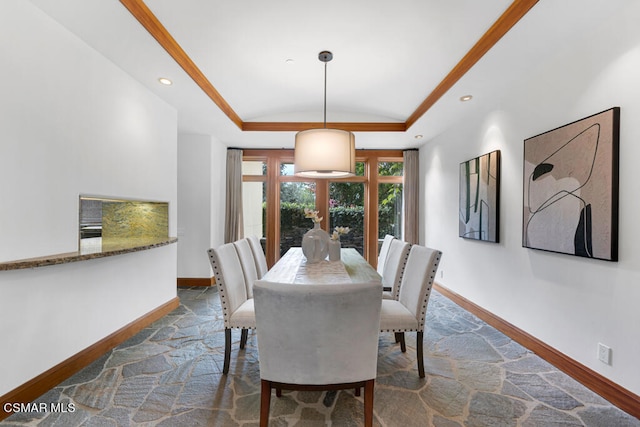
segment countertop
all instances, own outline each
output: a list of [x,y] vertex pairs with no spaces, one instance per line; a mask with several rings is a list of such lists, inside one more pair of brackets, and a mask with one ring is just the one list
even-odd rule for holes
[[80,251],[45,256],[41,257],[25,259],[0,263],[0,271],[23,269],[47,266],[74,262],[99,258],[118,255],[150,249],[175,243],[178,241],[177,237],[167,237],[169,238],[141,239],[124,239],[118,242],[112,242],[108,244],[94,245],[84,246]]

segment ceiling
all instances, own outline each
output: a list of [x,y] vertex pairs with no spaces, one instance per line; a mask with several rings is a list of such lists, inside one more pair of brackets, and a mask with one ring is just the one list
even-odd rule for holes
[[[251,148],[292,148],[296,130],[323,124],[324,64],[318,60],[318,52],[329,49],[335,57],[327,66],[327,121],[339,127],[355,131],[357,148],[382,148],[401,149],[419,146],[461,120],[491,98],[505,92],[516,77],[532,71],[534,65],[563,43],[612,9],[610,2],[584,2],[580,0],[541,2],[534,0],[405,0],[394,2],[379,0],[327,0],[313,2],[297,0],[254,0],[232,1],[208,0],[99,0],[31,0],[34,4],[178,110],[178,132],[211,135],[228,146]],[[159,84],[160,76],[173,80],[171,87]],[[459,97],[469,94],[475,96],[470,102],[461,102]]]

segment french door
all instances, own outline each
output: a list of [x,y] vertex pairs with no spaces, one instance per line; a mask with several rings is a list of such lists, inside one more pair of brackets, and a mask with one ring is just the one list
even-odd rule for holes
[[245,235],[255,235],[261,238],[269,266],[273,265],[290,247],[300,246],[303,234],[314,225],[311,220],[304,218],[304,207],[317,210],[322,218],[321,227],[330,233],[337,226],[349,227],[351,232],[341,237],[342,246],[355,248],[375,267],[380,243],[385,234],[392,234],[401,239],[402,227],[402,150],[356,150],[356,176],[332,180],[301,178],[293,175],[293,150],[243,150],[243,196]]

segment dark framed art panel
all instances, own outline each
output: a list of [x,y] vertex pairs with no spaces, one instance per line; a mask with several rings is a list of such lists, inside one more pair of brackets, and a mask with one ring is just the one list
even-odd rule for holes
[[459,236],[464,238],[498,243],[499,239],[499,196],[500,174],[500,151],[496,150],[460,164],[459,189]]
[[611,261],[618,261],[618,175],[620,107],[610,109],[533,137],[524,140],[523,207],[523,247]]

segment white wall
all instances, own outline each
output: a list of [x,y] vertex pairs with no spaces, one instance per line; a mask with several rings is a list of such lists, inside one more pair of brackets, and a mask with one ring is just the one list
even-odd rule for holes
[[[177,112],[125,73],[28,2],[9,0],[0,3],[0,185],[0,261],[6,261],[76,251],[78,247],[78,195],[87,194],[164,201],[169,202],[169,234],[175,236],[177,229]],[[0,332],[6,345],[0,355],[0,395],[6,393],[176,296],[176,244],[146,251],[62,265],[12,271],[0,271]]]
[[206,250],[212,247],[216,247],[224,243],[224,219],[226,168],[226,146],[210,136],[204,135],[180,134],[178,138],[178,238],[178,278],[207,278],[213,276]]
[[185,278],[202,278],[209,277],[209,263],[206,251],[209,247],[211,207],[210,202],[211,186],[211,165],[210,160],[212,148],[212,141],[210,136],[181,134],[178,139],[178,277]]
[[[636,225],[640,204],[637,188],[637,160],[640,156],[640,108],[638,71],[640,67],[640,28],[635,20],[640,14],[640,2],[629,2],[611,18],[577,35],[569,46],[559,40],[550,59],[544,63],[528,62],[524,74],[502,79],[500,90],[475,99],[476,105],[465,121],[425,144],[420,151],[423,217],[421,221],[421,242],[444,251],[437,281],[631,391],[640,394],[640,329],[640,229]],[[614,106],[621,106],[620,159],[620,226],[619,263],[594,260],[521,248],[523,140]],[[458,238],[458,173],[459,163],[496,149],[502,150],[500,244],[492,244]],[[613,364],[609,367],[598,360],[596,351],[599,341],[613,348]],[[535,18],[535,7],[530,14]]]

